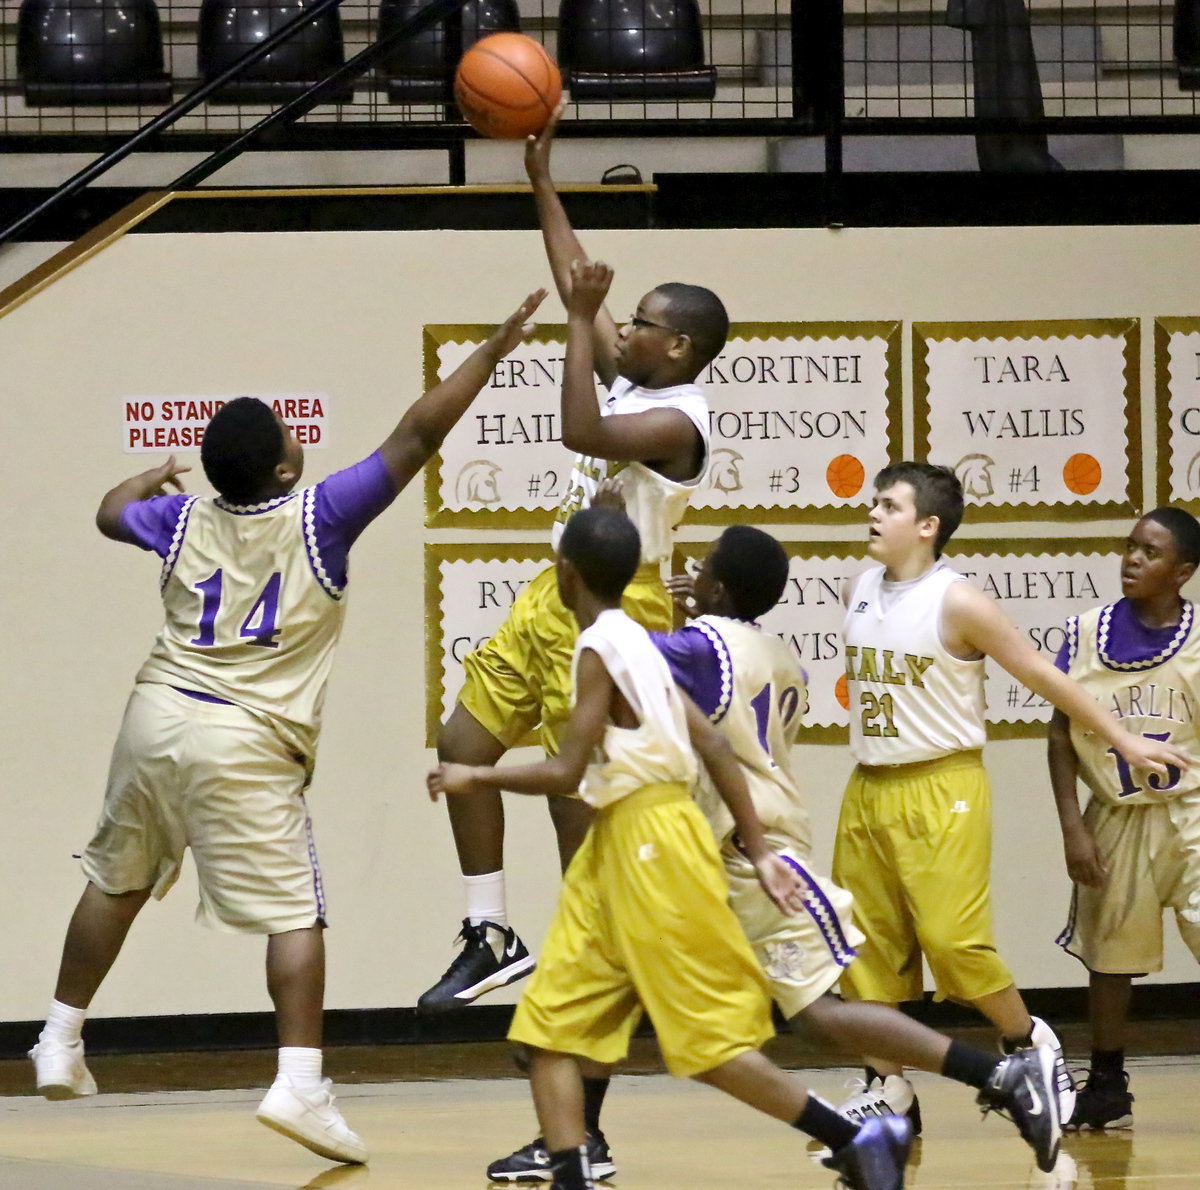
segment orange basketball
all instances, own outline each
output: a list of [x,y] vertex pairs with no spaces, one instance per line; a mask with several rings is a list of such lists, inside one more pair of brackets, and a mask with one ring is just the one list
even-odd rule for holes
[[837,702],[845,709],[849,709],[850,702],[847,677],[844,673],[837,678],[834,691]]
[[1063,479],[1066,487],[1073,493],[1079,495],[1088,495],[1098,487],[1102,478],[1102,469],[1100,463],[1092,455],[1085,453],[1076,453],[1068,458],[1063,468]]
[[561,99],[562,82],[558,67],[539,42],[523,34],[512,32],[501,32],[482,38],[463,55],[455,75],[455,99],[465,118],[480,133],[490,138],[518,139],[541,131]]
[[863,465],[854,455],[842,454],[833,458],[827,466],[826,479],[828,487],[835,496],[846,498],[856,496],[861,489],[865,480],[865,471]]

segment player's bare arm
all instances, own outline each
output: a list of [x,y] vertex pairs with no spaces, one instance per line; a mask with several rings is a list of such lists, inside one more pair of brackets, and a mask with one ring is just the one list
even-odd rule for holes
[[[572,287],[571,268],[576,261],[587,261],[588,257],[572,228],[550,174],[550,155],[553,139],[565,105],[559,104],[541,133],[527,138],[525,148],[525,167],[532,185],[545,247],[555,284],[565,307]],[[607,308],[601,305],[596,312],[590,332],[593,340],[595,371],[607,388],[617,377],[616,353],[617,326]]]
[[405,413],[396,427],[381,446],[380,452],[397,491],[401,491],[434,453],[489,379],[497,363],[530,337],[534,329],[530,320],[546,296],[546,290],[540,289],[528,296],[504,323],[445,379],[418,399]]
[[1108,874],[1108,867],[1080,811],[1078,795],[1078,758],[1070,737],[1068,716],[1055,709],[1047,733],[1048,766],[1059,819],[1068,874],[1074,883],[1100,888]]
[[1033,692],[1047,699],[1067,716],[1107,740],[1132,767],[1165,776],[1168,764],[1184,770],[1190,766],[1184,753],[1169,743],[1147,739],[1128,732],[1088,693],[1034,649],[993,600],[967,582],[957,582],[948,587],[943,606],[943,642],[953,654],[966,658],[984,655],[994,658],[1006,671]]
[[593,649],[585,649],[580,656],[576,676],[576,703],[562,738],[560,753],[537,764],[498,767],[451,764],[440,765],[427,776],[427,786],[431,800],[437,801],[439,794],[474,793],[498,790],[544,796],[573,793],[578,787],[588,763],[602,740],[605,727],[612,719],[615,700],[625,703],[599,655]]
[[745,853],[754,865],[760,884],[768,896],[783,913],[793,916],[803,908],[805,887],[798,873],[768,848],[743,770],[726,738],[718,732],[690,698],[680,690],[685,708],[690,739],[693,747],[704,764],[719,794],[733,816],[735,831]]
[[593,379],[593,350],[588,330],[612,283],[613,271],[605,262],[583,262],[572,264],[573,287],[568,300],[568,338],[562,395],[563,445],[575,452],[607,460],[643,462],[668,478],[682,482],[695,476],[700,435],[688,416],[675,408],[602,418]]
[[121,514],[127,505],[165,494],[168,487],[180,492],[185,488],[179,476],[190,471],[191,467],[180,464],[172,454],[163,464],[126,479],[105,494],[97,511],[96,518],[97,527],[104,536],[117,541],[133,543],[135,539],[128,534],[121,521]]

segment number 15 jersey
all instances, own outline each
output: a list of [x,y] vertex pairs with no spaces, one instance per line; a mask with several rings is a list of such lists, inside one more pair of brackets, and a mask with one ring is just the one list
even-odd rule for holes
[[843,629],[852,754],[859,763],[872,766],[904,764],[935,759],[959,751],[982,748],[986,740],[984,682],[984,661],[955,658],[943,645],[941,637],[942,606],[947,588],[965,577],[941,561],[915,583],[885,599],[883,565],[863,573],[852,587]]

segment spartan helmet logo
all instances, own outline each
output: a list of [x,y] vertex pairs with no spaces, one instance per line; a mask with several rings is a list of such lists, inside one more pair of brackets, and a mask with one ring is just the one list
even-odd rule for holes
[[1186,477],[1187,489],[1193,492],[1200,488],[1200,451],[1192,457],[1187,466],[1186,473]]
[[497,478],[502,468],[488,460],[474,460],[464,465],[455,481],[455,500],[460,505],[490,505],[500,503],[500,495]]
[[708,478],[708,483],[710,487],[723,492],[731,492],[743,490],[743,485],[737,465],[745,458],[739,452],[728,448],[722,448],[712,452]]
[[953,469],[961,484],[965,495],[980,498],[994,494],[994,488],[991,476],[991,468],[995,466],[995,462],[989,456],[977,453],[964,456]]

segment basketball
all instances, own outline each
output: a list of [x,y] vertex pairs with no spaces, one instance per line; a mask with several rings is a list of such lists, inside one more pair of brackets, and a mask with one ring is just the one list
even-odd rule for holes
[[455,76],[455,99],[466,120],[482,135],[498,139],[518,139],[540,132],[559,103],[562,87],[561,75],[556,64],[539,42],[523,34],[512,32],[499,32],[478,40],[462,57]]
[[843,498],[853,497],[859,493],[865,480],[865,471],[863,465],[854,455],[842,454],[831,460],[827,467],[826,474],[827,484],[833,495]]
[[843,709],[849,709],[850,700],[847,675],[843,673],[836,680],[834,692],[836,700]]
[[1077,495],[1089,495],[1099,486],[1102,476],[1102,469],[1099,462],[1092,455],[1085,453],[1076,453],[1069,457],[1063,468],[1063,481],[1068,490]]

